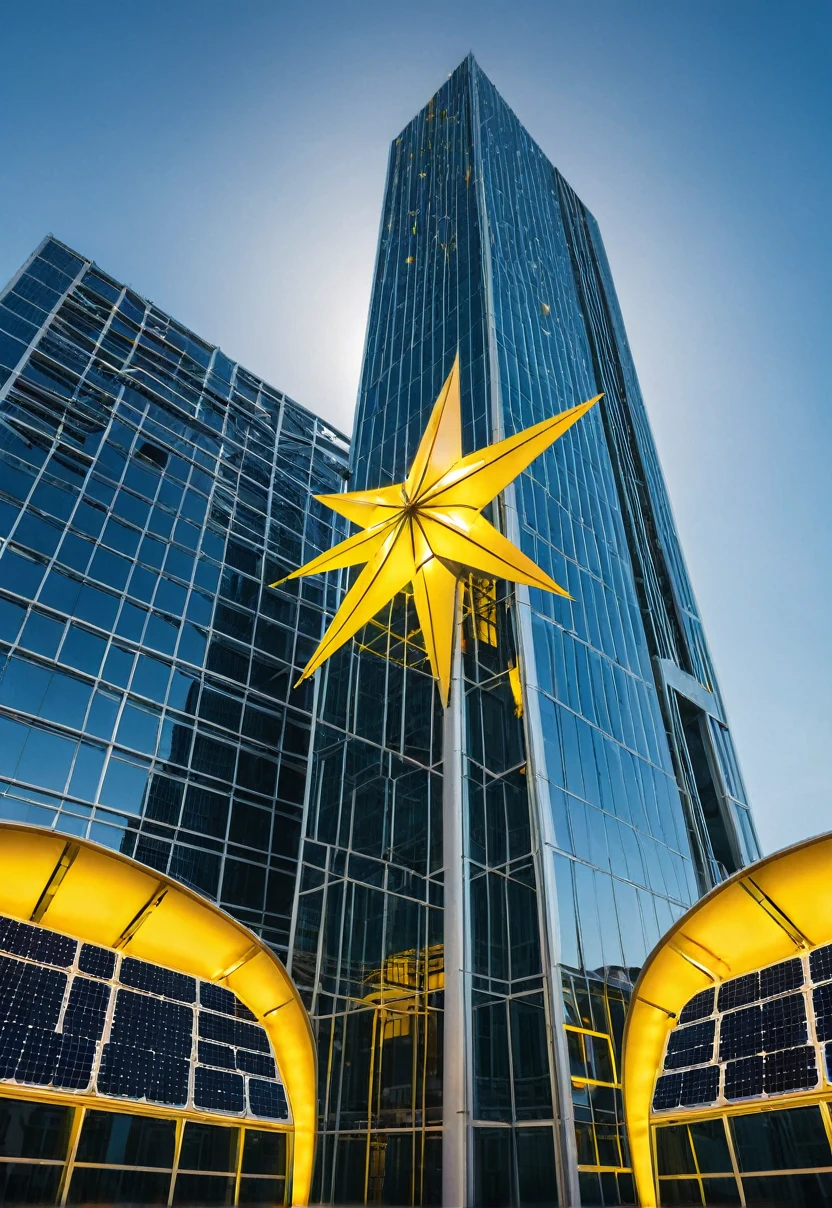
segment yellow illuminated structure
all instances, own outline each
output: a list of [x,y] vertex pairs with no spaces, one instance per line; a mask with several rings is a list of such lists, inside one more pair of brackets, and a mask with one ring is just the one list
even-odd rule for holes
[[825,834],[760,860],[721,884],[683,915],[649,956],[633,992],[624,1037],[623,1085],[625,1112],[634,1175],[640,1204],[832,1204],[832,835]]
[[[169,1127],[173,1177],[196,1162],[198,1170],[218,1169],[184,1157],[182,1136],[195,1140],[188,1153],[206,1155],[207,1133],[227,1139],[232,1169],[226,1172],[225,1196],[210,1202],[275,1202],[268,1181],[257,1183],[249,1172],[262,1176],[265,1152],[285,1153],[285,1184],[274,1178],[271,1185],[296,1206],[308,1203],[316,1129],[315,1051],[307,1013],[284,966],[260,939],[209,901],[167,877],[97,844],[42,829],[3,822],[0,826],[0,938],[4,978],[1,988],[6,1020],[22,1017],[10,988],[11,971],[69,982],[54,1039],[59,1043],[67,1032],[74,982],[111,994],[105,978],[151,992],[146,996],[114,987],[160,1018],[159,1011],[197,1018],[199,1062],[203,1062],[203,1016],[232,1030],[231,1044],[248,1044],[234,1035],[259,1036],[261,1055],[271,1046],[287,1105],[285,1122],[259,1118],[255,1109],[221,1111],[159,1106],[159,1100],[109,1097],[101,1091],[101,1078],[77,1089],[60,1089],[69,1083],[28,1076],[2,1069],[0,1112],[5,1137],[21,1125],[21,1111],[37,1103],[39,1111],[66,1116],[67,1146],[58,1173],[57,1203],[66,1200],[70,1176],[85,1166],[77,1143],[90,1116],[97,1127],[118,1117],[126,1127],[150,1117],[154,1128]],[[168,992],[136,981],[136,970],[194,987],[188,1008],[157,997]],[[113,1038],[119,1000],[114,992],[97,1049]],[[174,1202],[198,1202],[203,1175],[191,1174],[191,1199],[176,1192]],[[83,961],[109,959],[114,972],[96,974]],[[49,944],[78,955],[38,958]],[[195,1102],[196,1056],[192,1056],[188,1104]],[[35,1016],[28,1028],[48,1026]],[[211,1012],[225,1010],[229,1002],[231,1019]],[[223,1082],[223,1071],[203,1071]],[[146,1159],[137,1168],[165,1163]],[[123,973],[129,958],[133,981]],[[97,982],[82,975],[89,972],[105,980]]]
[[364,530],[290,574],[289,579],[366,563],[340,607],[300,678],[307,678],[378,613],[399,592],[412,583],[417,613],[432,670],[444,705],[448,704],[459,580],[464,569],[565,595],[569,595],[483,517],[480,511],[597,402],[601,395],[463,458],[458,356],[439,396],[405,482],[376,490],[316,496],[320,501]]

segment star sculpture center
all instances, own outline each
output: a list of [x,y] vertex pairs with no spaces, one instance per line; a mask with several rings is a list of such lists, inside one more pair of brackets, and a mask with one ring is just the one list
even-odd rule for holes
[[307,679],[326,659],[347,642],[408,584],[412,585],[416,610],[428,657],[444,707],[449,701],[459,579],[466,570],[568,596],[567,592],[483,517],[480,511],[595,404],[601,395],[463,458],[462,454],[459,365],[457,357],[438,397],[405,482],[373,490],[315,496],[321,502],[359,526],[362,530],[292,573],[287,579],[364,564],[300,678]]

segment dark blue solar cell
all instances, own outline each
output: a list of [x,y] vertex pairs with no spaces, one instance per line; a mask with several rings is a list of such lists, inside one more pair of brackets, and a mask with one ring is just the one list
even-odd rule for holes
[[262,1118],[281,1120],[287,1120],[289,1116],[288,1104],[283,1086],[279,1082],[269,1081],[263,1081],[251,1077],[248,1084],[250,1109],[253,1114]]
[[812,995],[817,1035],[820,1041],[832,1040],[832,984],[826,984],[813,989]]
[[269,1055],[259,1053],[249,1052],[243,1049],[237,1049],[237,1068],[243,1072],[255,1075],[264,1078],[275,1078],[277,1073],[274,1059]]
[[266,1053],[271,1052],[267,1035],[262,1026],[250,1024],[200,1009],[199,1016],[199,1037],[204,1039]]
[[719,1058],[723,1061],[750,1056],[763,1052],[762,1009],[758,1004],[723,1015],[720,1024]]
[[670,1035],[664,1065],[667,1071],[712,1061],[715,1030],[715,1020],[708,1020],[685,1027],[677,1027]]
[[256,1022],[256,1016],[227,988],[203,981],[200,985],[200,1005],[210,1010],[231,1016],[238,1019]]
[[804,968],[800,958],[794,958],[760,970],[760,997],[764,999],[802,987],[804,983]]
[[125,957],[122,962],[119,974],[119,981],[123,984],[181,1002],[190,1004],[196,1002],[196,979],[163,967],[129,957]]
[[827,1076],[828,1080],[832,1081],[832,1043],[827,1043],[825,1046],[825,1059]]
[[55,1032],[39,1028],[29,1028],[15,1074],[17,1081],[40,1085],[48,1085],[52,1080],[61,1047],[61,1036]]
[[89,1086],[96,1049],[95,1041],[81,1036],[64,1034],[62,1038],[60,1051],[53,1080],[53,1086],[84,1091]]
[[185,1105],[187,1101],[188,1089],[189,1061],[164,1054],[158,1053],[154,1055],[147,1085],[146,1096],[149,1101],[173,1105]]
[[243,1076],[224,1071],[197,1066],[195,1070],[194,1093],[194,1102],[196,1106],[206,1109],[240,1113],[245,1109]]
[[832,979],[832,944],[815,949],[809,956],[809,963],[811,979],[816,983],[824,982]]
[[61,1029],[64,1033],[97,1040],[102,1037],[111,988],[104,983],[77,976],[72,983]]
[[813,1045],[766,1054],[764,1069],[764,1088],[767,1094],[777,1094],[800,1089],[812,1089],[817,1085],[818,1077],[815,1058],[815,1051]]
[[56,1027],[68,977],[65,973],[6,957],[0,957],[0,1026],[6,1022],[30,1023],[36,1026],[52,1030]]
[[714,987],[710,987],[695,995],[682,1009],[677,1022],[682,1025],[698,1021],[711,1015],[714,1011],[715,991]]
[[773,999],[763,1004],[762,1013],[763,1035],[763,1049],[768,1053],[783,1049],[788,1049],[807,1044],[808,1034],[805,1005],[805,1000],[802,994],[793,994],[783,998]]
[[0,1078],[7,1079],[13,1079],[29,1030],[24,1024],[17,1023],[6,1023],[0,1030]]
[[659,1078],[656,1084],[653,1101],[653,1110],[658,1111],[679,1107],[682,1090],[682,1074],[669,1074]]
[[713,1065],[685,1071],[682,1077],[682,1089],[679,1103],[683,1106],[692,1106],[708,1104],[713,1102],[718,1098],[720,1069],[719,1065]]
[[139,1099],[145,1096],[153,1061],[153,1054],[148,1051],[115,1043],[104,1044],[97,1081],[97,1088],[100,1094]]
[[725,1011],[758,1001],[760,997],[759,980],[759,973],[755,972],[725,982],[720,986],[718,994],[718,1010]]
[[73,963],[78,945],[76,940],[45,929],[4,917],[4,925],[0,934],[0,948],[12,954],[64,968],[69,967]]
[[92,976],[108,980],[112,978],[115,968],[116,954],[108,949],[89,944],[82,944],[78,960],[78,966],[80,970]]
[[208,1041],[200,1040],[198,1044],[198,1059],[200,1064],[228,1069],[236,1069],[236,1063],[235,1050],[230,1047]]
[[190,1057],[192,1046],[193,1010],[176,1002],[167,1001],[129,990],[118,989],[110,1037],[116,1043],[179,1057]]
[[724,1079],[724,1094],[726,1099],[733,1100],[757,1096],[763,1094],[763,1064],[764,1060],[761,1055],[726,1063]]

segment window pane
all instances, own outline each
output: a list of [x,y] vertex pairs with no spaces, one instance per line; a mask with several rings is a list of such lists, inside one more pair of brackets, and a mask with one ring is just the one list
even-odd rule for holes
[[696,1122],[690,1125],[691,1137],[695,1151],[700,1173],[704,1174],[715,1173],[730,1173],[733,1168],[722,1119]]
[[832,1165],[832,1157],[818,1106],[791,1110],[750,1114],[732,1118],[731,1123],[740,1171],[813,1168]]
[[185,1126],[179,1162],[179,1169],[203,1171],[234,1171],[236,1167],[236,1159],[239,1130],[235,1128],[226,1128],[187,1122]]
[[204,1175],[178,1174],[176,1181],[173,1199],[174,1205],[193,1205],[206,1206],[231,1204],[233,1201],[235,1177]]
[[4,1204],[29,1204],[38,1205],[54,1203],[62,1171],[62,1165],[48,1166],[0,1162],[0,1201]]
[[676,1174],[695,1173],[696,1168],[686,1125],[662,1127],[656,1129],[658,1174]]
[[249,1174],[259,1174],[284,1175],[286,1166],[286,1134],[274,1132],[249,1129],[245,1131],[242,1171]]
[[106,773],[100,796],[101,803],[134,814],[140,814],[148,773],[147,767],[140,767],[122,760],[111,758]]
[[747,1208],[812,1208],[828,1208],[832,1203],[832,1175],[824,1173],[813,1175],[772,1176],[765,1178],[751,1178],[743,1179],[743,1187]]
[[171,1175],[167,1173],[155,1173],[144,1171],[112,1170],[89,1168],[75,1168],[68,1194],[68,1202],[86,1204],[95,1203],[106,1204],[163,1205],[167,1204]]
[[72,1118],[72,1109],[20,1100],[2,1098],[0,1102],[0,1152],[1,1156],[46,1159],[61,1159],[65,1157]]
[[83,1121],[76,1161],[121,1165],[171,1167],[173,1163],[175,1132],[175,1121],[149,1117],[90,1110]]

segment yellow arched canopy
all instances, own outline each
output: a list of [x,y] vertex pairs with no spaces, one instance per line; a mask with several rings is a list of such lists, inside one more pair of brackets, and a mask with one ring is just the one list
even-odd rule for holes
[[624,1034],[623,1084],[625,1117],[639,1202],[644,1206],[656,1205],[650,1134],[650,1112],[655,1081],[663,1056],[666,1038],[683,1006],[695,993],[715,984],[785,959],[817,945],[832,942],[832,835],[825,834],[780,851],[746,868],[715,888],[683,915],[649,955],[633,993]]
[[267,1029],[290,1105],[294,1128],[293,1205],[307,1205],[311,1180],[316,1124],[316,1079],[314,1042],[306,1010],[283,964],[259,938],[211,902],[168,877],[97,844],[34,827],[0,821],[0,913],[66,933],[82,941],[118,949],[132,956],[229,987]]

